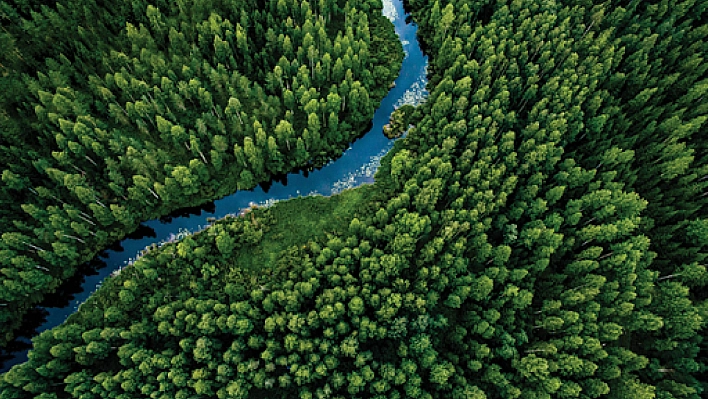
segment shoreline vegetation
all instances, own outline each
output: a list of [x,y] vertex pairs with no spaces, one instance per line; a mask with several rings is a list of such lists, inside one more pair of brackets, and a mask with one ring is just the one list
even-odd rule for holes
[[[257,271],[274,268],[278,255],[292,247],[299,247],[312,242],[324,245],[328,236],[340,234],[348,228],[347,224],[342,225],[342,221],[350,222],[351,218],[366,212],[370,212],[378,209],[372,200],[375,190],[370,183],[353,188],[346,189],[335,194],[327,195],[318,194],[287,199],[264,205],[252,203],[237,213],[228,214],[220,218],[207,218],[208,224],[196,231],[181,230],[177,235],[173,234],[165,241],[153,244],[141,250],[136,258],[132,258],[126,267],[117,270],[111,276],[116,277],[126,268],[152,252],[159,250],[165,245],[175,243],[187,237],[193,237],[217,225],[227,223],[231,220],[243,218],[248,219],[254,225],[262,225],[264,232],[256,244],[248,248],[242,248],[243,256],[239,257],[241,268]],[[256,214],[268,222],[255,222]],[[262,265],[258,269],[253,265]]]
[[[101,288],[91,295],[86,302],[91,307],[98,303],[105,304],[111,303],[115,294],[115,287],[120,287],[126,279],[119,279],[124,271],[129,277],[142,268],[134,265],[147,256],[154,258],[161,251],[171,251],[169,245],[176,246],[183,240],[189,237],[196,242],[207,241],[214,235],[214,231],[224,231],[232,223],[240,224],[245,222],[257,228],[252,237],[241,237],[246,244],[231,252],[241,271],[254,274],[261,273],[271,274],[276,268],[280,255],[300,248],[325,245],[330,238],[340,235],[348,229],[351,218],[362,217],[379,209],[375,197],[382,195],[371,185],[364,185],[327,196],[317,195],[293,198],[265,206],[254,204],[238,213],[212,220],[210,225],[198,231],[184,231],[173,239],[146,248],[127,265],[111,275],[111,279],[119,278],[116,284],[114,288]],[[67,318],[66,323],[81,324],[81,316]]]
[[393,112],[390,118],[390,122],[383,127],[383,134],[390,139],[401,137],[407,130],[413,127],[410,123],[415,107],[411,105],[405,104]]
[[[368,2],[356,8],[341,0],[291,6],[258,11],[248,0],[235,10],[216,0],[211,10],[198,8],[188,16],[175,5],[128,7],[122,3],[111,12],[90,0],[81,0],[86,10],[94,10],[90,22],[74,8],[15,9],[15,19],[26,24],[11,24],[4,38],[15,44],[15,52],[3,53],[4,91],[0,98],[4,114],[1,122],[8,134],[2,143],[2,203],[7,205],[0,214],[3,230],[0,246],[4,288],[0,296],[0,347],[10,341],[24,313],[73,274],[78,265],[95,257],[99,251],[134,231],[141,221],[157,218],[184,207],[197,206],[240,190],[246,190],[296,168],[317,168],[340,156],[350,143],[366,131],[374,111],[397,75],[403,55],[391,22],[381,14],[381,2]],[[64,18],[66,25],[56,26],[57,41],[65,46],[46,47],[30,26],[57,23]],[[44,132],[28,141],[18,132]],[[73,30],[78,26],[82,36],[75,43]],[[272,27],[273,12],[283,23]],[[158,68],[163,77],[153,75],[150,68]],[[26,71],[36,71],[37,77],[25,75]],[[128,18],[114,19],[113,12]]]

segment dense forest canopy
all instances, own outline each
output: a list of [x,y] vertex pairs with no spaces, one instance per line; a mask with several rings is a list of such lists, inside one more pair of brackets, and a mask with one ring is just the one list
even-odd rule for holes
[[413,127],[384,159],[372,192],[350,211],[343,227],[291,246],[263,269],[241,268],[239,261],[264,243],[264,234],[278,223],[272,210],[257,210],[248,217],[224,220],[206,231],[149,253],[108,283],[63,325],[38,336],[28,362],[7,372],[0,383],[0,398],[286,398],[586,398],[699,399],[706,394],[706,252],[708,244],[708,156],[705,131],[708,82],[708,3],[697,1],[643,1],[409,0],[425,48],[431,56],[429,98],[408,117]]
[[45,4],[3,0],[0,65],[0,162],[3,168],[0,191],[0,286],[0,346],[10,340],[25,311],[71,276],[79,264],[92,258],[100,250],[135,229],[139,223],[178,208],[200,204],[297,169],[321,166],[338,155],[367,127],[375,109],[397,72],[403,55],[390,22],[381,15],[381,2],[308,1],[121,1],[103,4],[92,0]]

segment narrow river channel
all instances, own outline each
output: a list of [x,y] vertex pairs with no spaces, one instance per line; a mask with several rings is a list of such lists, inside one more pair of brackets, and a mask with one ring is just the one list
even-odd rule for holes
[[395,87],[390,90],[375,113],[371,130],[352,144],[342,157],[306,175],[299,173],[288,174],[284,183],[274,182],[266,191],[260,187],[250,191],[241,191],[214,202],[205,208],[211,212],[200,212],[194,215],[152,220],[142,224],[139,231],[144,233],[142,238],[127,238],[120,243],[121,250],[105,250],[94,263],[105,263],[106,266],[85,275],[78,291],[65,294],[63,298],[48,298],[43,303],[44,307],[38,308],[31,314],[40,319],[18,333],[19,337],[0,354],[0,372],[5,372],[14,365],[26,361],[30,339],[41,332],[59,325],[85,301],[100,285],[105,278],[132,261],[142,249],[153,244],[176,239],[184,235],[198,231],[208,226],[207,218],[221,218],[230,214],[237,214],[252,204],[269,205],[278,201],[301,196],[335,194],[345,189],[372,182],[380,160],[391,148],[394,140],[387,139],[382,133],[382,128],[389,120],[391,114],[396,107],[405,104],[415,105],[424,100],[425,96],[427,57],[423,55],[416,36],[417,27],[413,24],[407,24],[402,0],[383,0],[384,6],[383,12],[393,23],[406,53],[399,76],[395,81]]

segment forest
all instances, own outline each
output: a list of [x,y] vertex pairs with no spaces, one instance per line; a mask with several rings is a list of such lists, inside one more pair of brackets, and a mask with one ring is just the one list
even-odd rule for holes
[[319,167],[342,153],[352,140],[364,132],[378,104],[398,72],[403,55],[390,22],[381,15],[381,2],[314,1],[198,1],[196,6],[184,1],[121,1],[109,4],[88,0],[45,4],[3,0],[0,63],[0,163],[3,169],[0,190],[0,347],[11,340],[25,313],[74,274],[80,264],[94,258],[99,251],[136,229],[140,222],[165,215],[176,209],[202,204],[238,190],[249,189],[291,170]]
[[[407,0],[429,63],[428,100],[403,118],[412,126],[382,162],[374,184],[330,198],[288,202],[217,222],[207,230],[149,252],[108,282],[62,325],[37,336],[27,363],[15,367],[0,378],[0,399],[109,398],[388,398],[519,399],[582,398],[699,399],[706,396],[708,368],[706,270],[708,243],[708,141],[705,133],[708,114],[708,3],[695,0],[638,1]],[[49,105],[40,105],[31,123],[51,123]],[[2,176],[17,187],[27,183],[19,169]],[[17,252],[36,242],[3,237]],[[309,210],[318,219],[286,224]]]

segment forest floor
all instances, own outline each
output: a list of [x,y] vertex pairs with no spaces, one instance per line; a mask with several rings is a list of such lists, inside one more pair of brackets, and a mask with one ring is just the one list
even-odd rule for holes
[[[310,242],[315,242],[321,245],[325,244],[330,235],[339,235],[347,231],[352,218],[365,211],[375,204],[373,198],[376,193],[373,185],[364,185],[356,188],[349,189],[333,196],[314,196],[300,197],[278,202],[267,209],[272,221],[268,230],[258,244],[243,247],[234,253],[234,262],[244,269],[249,270],[267,269],[274,268],[280,254],[292,246],[302,247]],[[249,217],[247,213],[244,217]]]

